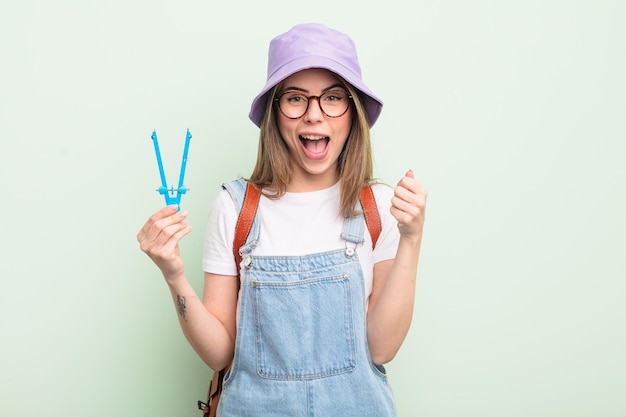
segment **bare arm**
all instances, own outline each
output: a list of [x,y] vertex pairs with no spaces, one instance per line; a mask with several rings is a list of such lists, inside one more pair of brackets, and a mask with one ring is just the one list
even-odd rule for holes
[[234,350],[236,305],[237,301],[237,277],[205,274],[205,289],[202,302],[198,297],[185,276],[184,266],[180,256],[178,242],[192,230],[186,223],[186,212],[176,212],[176,206],[168,206],[153,215],[146,223],[137,236],[141,248],[155,263],[160,269],[171,292],[182,330],[191,345],[205,363],[214,370],[221,370],[232,360]]
[[187,280],[182,279],[174,284],[169,284],[171,294],[178,313],[179,323],[184,334],[190,344],[202,360],[213,370],[220,370],[227,366],[233,358],[236,333],[236,326],[235,322],[237,298],[237,277],[205,273],[204,297],[200,300]]
[[373,276],[373,286],[369,301],[367,328],[368,343],[372,360],[379,365],[391,361],[400,348],[408,332],[412,318],[415,295],[415,284],[421,244],[427,194],[424,188],[414,179],[412,171],[409,171],[396,187],[392,201],[391,213],[398,221],[400,237],[395,259],[377,263],[374,267]]

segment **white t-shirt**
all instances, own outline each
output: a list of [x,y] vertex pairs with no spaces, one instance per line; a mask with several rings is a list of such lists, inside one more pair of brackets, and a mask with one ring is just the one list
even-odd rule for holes
[[[287,192],[281,198],[273,200],[262,195],[259,204],[259,210],[261,214],[260,237],[257,247],[253,250],[253,255],[264,256],[299,256],[356,246],[353,242],[347,242],[341,238],[344,219],[339,210],[340,186],[338,182],[330,188],[314,192],[294,193]],[[232,247],[237,216],[235,204],[226,190],[222,190],[213,203],[209,216],[204,245],[203,266],[204,271],[217,274],[236,276],[238,271],[233,255]],[[373,265],[378,262],[395,258],[399,237],[397,222],[389,210],[394,189],[386,185],[376,184],[373,189],[382,225],[382,231],[372,254],[371,238],[366,227],[364,234],[365,241],[355,248],[363,271],[366,302],[372,290]]]

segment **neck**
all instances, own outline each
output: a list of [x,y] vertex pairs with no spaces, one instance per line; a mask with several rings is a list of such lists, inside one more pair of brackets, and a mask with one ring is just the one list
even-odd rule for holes
[[312,174],[305,172],[298,171],[293,174],[292,180],[287,186],[287,192],[306,192],[317,191],[329,188],[336,184],[339,180],[339,176],[338,172],[334,171],[322,174]]

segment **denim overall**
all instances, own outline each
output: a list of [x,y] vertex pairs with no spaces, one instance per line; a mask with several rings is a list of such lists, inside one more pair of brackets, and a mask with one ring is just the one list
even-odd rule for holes
[[[363,278],[355,247],[364,241],[365,223],[362,215],[344,220],[342,237],[346,242],[346,247],[322,253],[303,256],[256,256],[252,253],[262,237],[259,218],[262,214],[259,209],[246,243],[242,248],[240,305],[234,361],[224,380],[224,386],[217,413],[217,417],[277,417],[282,416],[297,417],[387,417],[396,415],[393,395],[383,367],[372,364],[367,345]],[[225,184],[240,211],[246,184],[242,179]]]

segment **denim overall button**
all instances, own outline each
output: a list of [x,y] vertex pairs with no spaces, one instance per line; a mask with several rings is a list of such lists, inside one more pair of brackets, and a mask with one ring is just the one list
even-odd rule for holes
[[353,257],[355,252],[354,249],[355,248],[350,247],[345,249],[345,255],[349,258]]
[[252,258],[250,256],[246,256],[244,259],[244,267],[248,268],[249,269],[251,267],[252,263]]

